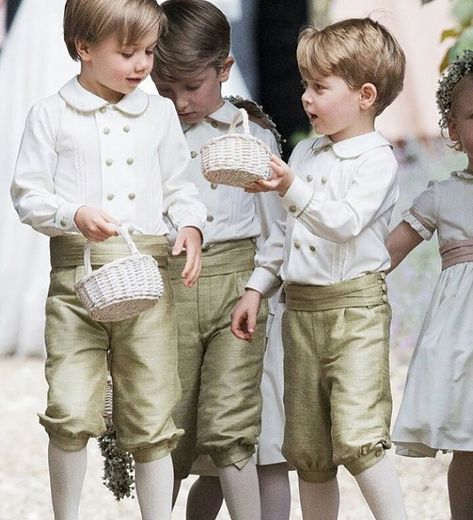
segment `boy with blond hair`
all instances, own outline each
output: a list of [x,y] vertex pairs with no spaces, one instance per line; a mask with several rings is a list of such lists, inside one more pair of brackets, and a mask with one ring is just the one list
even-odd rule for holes
[[256,261],[256,268],[247,286],[247,291],[233,311],[232,330],[238,338],[250,340],[255,332],[255,318],[262,296],[268,296],[283,283],[287,296],[283,327],[286,425],[283,455],[298,470],[303,519],[337,519],[339,506],[339,492],[336,478],[337,466],[344,465],[354,476],[376,519],[399,520],[406,518],[401,490],[394,467],[384,453],[390,446],[391,397],[389,379],[389,326],[391,316],[384,273],[390,267],[390,258],[385,244],[393,207],[398,197],[397,164],[390,143],[374,129],[375,118],[394,100],[402,88],[405,65],[404,53],[388,30],[371,19],[348,19],[319,30],[310,27],[301,34],[297,55],[304,86],[302,103],[315,132],[324,136],[303,140],[295,148],[288,165],[275,156],[272,161],[272,179],[253,183],[250,191],[278,191],[288,215],[287,225],[275,227]]
[[[251,347],[230,333],[230,312],[241,296],[254,268],[255,251],[267,238],[272,221],[284,214],[277,194],[251,194],[237,188],[210,183],[202,176],[200,150],[210,139],[226,134],[235,117],[241,117],[238,109],[222,97],[221,84],[229,78],[233,60],[230,56],[230,26],[223,13],[211,3],[204,0],[168,0],[161,4],[167,19],[167,30],[157,43],[155,65],[152,76],[161,94],[171,99],[177,110],[191,154],[191,160],[186,172],[188,179],[196,183],[208,213],[200,279],[193,289],[184,293],[179,283],[182,258],[174,258],[170,264],[177,307],[179,311],[178,334],[179,366],[183,397],[174,414],[175,423],[186,431],[172,454],[176,480],[176,495],[181,480],[188,476],[194,461],[199,454],[210,455],[220,480],[214,479],[211,493],[205,496],[202,507],[187,511],[187,518],[215,518],[221,503],[215,499],[219,482],[233,520],[253,520],[261,518],[259,483],[253,455],[260,431],[261,413],[260,387],[265,346],[266,305],[258,317],[260,328]],[[250,133],[264,141],[277,153],[277,145],[271,132],[250,122]],[[287,480],[287,470],[278,468],[283,477]]]
[[[80,74],[71,80],[56,94],[34,105],[27,120],[11,190],[13,200],[21,220],[50,237],[51,280],[46,307],[46,376],[49,386],[47,410],[39,417],[49,436],[49,465],[52,500],[55,520],[77,520],[81,492],[86,466],[86,446],[89,438],[99,436],[105,429],[103,415],[107,376],[107,355],[109,351],[114,396],[113,417],[119,447],[132,453],[135,461],[136,488],[143,520],[170,519],[171,513],[173,474],[170,452],[183,432],[175,427],[171,416],[181,394],[177,370],[176,324],[171,285],[167,270],[168,228],[163,219],[164,212],[178,231],[172,254],[188,253],[181,272],[185,285],[191,287],[199,275],[201,234],[205,218],[205,207],[199,202],[197,188],[182,176],[188,163],[188,150],[172,103],[158,96],[150,96],[135,88],[152,70],[154,51],[163,20],[162,10],[154,0],[68,0],[65,5],[64,36],[71,58],[80,61]],[[91,264],[98,266],[129,254],[124,240],[115,237],[118,223],[128,230],[140,252],[154,256],[160,265],[164,281],[164,294],[158,304],[133,318],[111,323],[94,322],[74,293],[74,282],[83,275],[83,248],[87,238],[92,241]]]

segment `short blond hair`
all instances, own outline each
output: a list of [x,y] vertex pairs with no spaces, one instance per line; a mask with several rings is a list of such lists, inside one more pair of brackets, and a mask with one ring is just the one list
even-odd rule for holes
[[162,33],[155,50],[155,62],[153,74],[159,79],[167,81],[179,80],[196,74],[208,66],[212,66],[219,70],[223,67],[225,60],[229,57],[231,32],[229,22],[221,10],[211,3],[205,0],[168,0],[160,4],[166,17],[166,30]]
[[319,74],[323,76],[334,75],[341,77],[351,89],[356,89],[367,83],[371,83],[377,88],[377,97],[374,105],[375,115],[379,115],[386,107],[390,105],[402,90],[405,70],[405,54],[396,39],[384,26],[369,18],[352,18],[328,25],[323,30],[318,30],[312,27],[305,29],[300,35],[297,50],[297,59],[300,72],[304,79],[310,79]]
[[80,60],[76,47],[77,40],[82,39],[90,44],[95,45],[112,35],[116,35],[120,44],[125,45],[137,42],[149,32],[155,29],[158,36],[163,18],[162,11],[156,0],[67,0],[64,12],[64,39],[70,56],[75,60]]

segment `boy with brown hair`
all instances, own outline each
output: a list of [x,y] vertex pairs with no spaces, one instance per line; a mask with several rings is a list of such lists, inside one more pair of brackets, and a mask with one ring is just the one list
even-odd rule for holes
[[[172,254],[186,250],[187,258],[182,274],[186,286],[191,286],[199,275],[201,236],[205,215],[196,187],[182,176],[188,162],[188,150],[172,103],[158,96],[149,96],[136,88],[152,69],[154,50],[163,19],[162,10],[154,0],[67,0],[64,15],[64,36],[71,57],[80,61],[81,71],[54,95],[33,105],[27,121],[11,190],[13,200],[21,220],[50,237],[51,279],[46,308],[46,376],[49,385],[47,410],[39,419],[49,435],[49,465],[52,500],[55,520],[77,520],[82,486],[86,468],[86,446],[89,438],[99,436],[105,429],[103,414],[107,376],[107,354],[109,350],[114,398],[114,423],[119,447],[132,453],[135,461],[136,488],[143,520],[170,519],[171,513],[173,474],[170,453],[182,431],[175,427],[171,414],[181,395],[177,369],[176,322],[171,286],[167,270],[168,228],[162,217],[165,212],[178,232]],[[111,323],[93,321],[74,293],[74,282],[83,276],[83,249],[86,239],[94,241],[91,254],[92,265],[99,266],[130,253],[122,239],[114,238],[118,224],[128,229],[141,253],[154,255],[160,265],[165,287],[163,296],[158,304],[133,318]]]
[[315,132],[324,136],[304,140],[297,145],[287,165],[275,156],[272,161],[273,178],[252,184],[250,191],[277,191],[288,216],[286,225],[276,227],[256,260],[257,266],[247,286],[247,291],[233,312],[232,330],[239,339],[251,340],[256,329],[255,317],[262,297],[271,295],[283,282],[286,292],[286,310],[283,321],[286,426],[283,453],[298,472],[303,518],[330,520],[338,517],[339,493],[336,477],[337,466],[344,465],[355,477],[376,519],[400,520],[406,517],[401,490],[394,467],[384,453],[390,446],[391,395],[389,381],[389,336],[390,312],[384,275],[391,262],[385,243],[393,207],[398,197],[397,164],[390,143],[374,129],[375,118],[394,100],[402,88],[405,64],[404,53],[388,30],[371,19],[345,19],[320,30],[309,28],[301,34],[297,55],[304,86],[302,103]]
[[[233,61],[230,55],[230,26],[223,13],[211,3],[204,0],[168,0],[161,4],[167,18],[167,30],[157,43],[155,65],[152,76],[161,94],[171,99],[176,107],[191,154],[191,162],[186,172],[189,180],[196,183],[208,212],[200,281],[190,293],[182,291],[178,283],[182,260],[178,258],[171,262],[175,295],[180,317],[178,324],[179,367],[183,396],[174,416],[177,425],[186,431],[172,455],[176,480],[176,495],[181,480],[187,477],[198,454],[209,454],[216,467],[225,499],[232,518],[238,520],[253,520],[261,516],[259,485],[253,455],[260,431],[261,411],[260,387],[265,346],[266,305],[257,318],[261,326],[250,349],[244,342],[233,337],[230,330],[230,312],[241,295],[254,267],[254,256],[259,244],[264,242],[273,221],[283,214],[279,198],[273,194],[250,194],[240,189],[210,183],[202,176],[199,149],[211,139],[227,133],[234,118],[239,116],[238,108],[222,98],[221,83],[228,80]],[[271,132],[250,122],[251,134],[264,141],[277,153],[277,145]],[[188,518],[204,518],[203,511],[187,511]]]

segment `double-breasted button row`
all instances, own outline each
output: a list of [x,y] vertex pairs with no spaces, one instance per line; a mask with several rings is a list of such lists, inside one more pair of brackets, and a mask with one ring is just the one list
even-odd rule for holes
[[[134,192],[130,192],[128,195],[128,199],[130,200],[134,200],[136,198],[136,194]],[[106,196],[107,200],[111,201],[112,200],[115,198],[115,194],[111,193],[108,193]]]
[[[113,159],[109,158],[105,160],[105,162],[107,166],[111,166],[114,162]],[[129,165],[132,165],[134,162],[134,158],[130,157],[126,159],[126,163]]]
[[[300,241],[296,240],[295,239],[294,244],[295,249],[300,249],[302,245]],[[316,251],[316,247],[313,245],[309,245],[309,249],[311,252],[315,252]]]

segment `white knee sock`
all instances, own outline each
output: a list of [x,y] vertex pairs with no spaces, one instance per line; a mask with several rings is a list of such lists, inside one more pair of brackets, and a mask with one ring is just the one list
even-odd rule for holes
[[452,520],[471,520],[473,517],[473,452],[454,452],[448,471],[448,484],[449,498]]
[[234,466],[229,466],[222,468],[217,468],[224,497],[232,520],[261,520],[261,510],[258,479],[255,464],[252,456],[247,463],[241,470]]
[[189,491],[187,501],[186,516],[186,520],[215,520],[221,508],[223,501],[223,494],[219,478],[211,476],[200,476],[193,484]]
[[380,461],[361,473],[355,476],[363,495],[376,520],[403,520],[407,518],[403,497],[398,477],[394,467],[390,459],[385,455]]
[[138,500],[142,517],[142,520],[170,520],[171,516],[173,487],[174,483],[172,462],[170,454],[163,458],[146,463],[135,463],[135,474],[136,488]]
[[339,504],[339,491],[337,479],[335,478],[327,482],[319,483],[314,483],[305,481],[299,478],[299,491],[303,520],[335,520],[338,518]]
[[280,464],[260,465],[256,465],[258,477],[261,501],[262,520],[289,520],[290,513],[291,497],[287,466],[284,462]]
[[77,520],[81,493],[87,464],[87,452],[86,447],[78,451],[65,451],[49,443],[48,454],[51,494],[55,520]]

